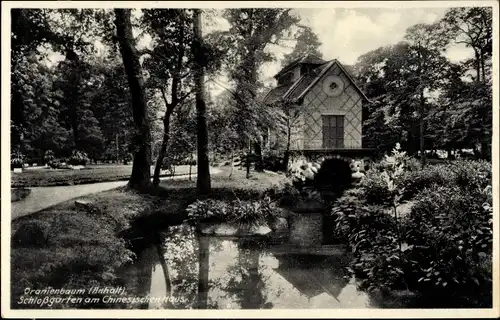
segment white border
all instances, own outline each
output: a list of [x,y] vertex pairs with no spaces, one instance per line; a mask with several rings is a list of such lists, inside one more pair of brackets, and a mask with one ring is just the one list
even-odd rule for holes
[[[374,317],[401,318],[430,317],[437,318],[454,317],[458,318],[499,317],[499,248],[498,237],[499,223],[498,218],[499,196],[499,151],[498,144],[499,134],[498,63],[499,5],[498,1],[350,1],[343,2],[317,1],[202,1],[184,1],[180,2],[166,1],[144,2],[124,1],[2,1],[2,100],[1,127],[2,147],[1,168],[2,177],[1,200],[1,210],[3,218],[1,233],[3,267],[1,271],[2,286],[1,297],[2,317],[18,318],[153,318],[219,317],[250,318],[347,318]],[[494,229],[493,258],[493,274],[494,284],[493,291],[493,309],[394,309],[344,310],[340,309],[288,310],[197,310],[193,311],[157,310],[132,311],[127,310],[10,310],[10,231],[11,227],[10,212],[10,55],[10,8],[71,8],[75,7],[102,8],[120,7],[125,8],[172,8],[189,7],[208,8],[253,7],[341,8],[386,8],[403,7],[407,8],[436,7],[455,7],[458,6],[493,6],[493,107],[493,142],[492,146],[493,182]]]

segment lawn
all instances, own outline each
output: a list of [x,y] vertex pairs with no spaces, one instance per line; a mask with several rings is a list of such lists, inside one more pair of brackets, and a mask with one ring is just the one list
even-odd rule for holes
[[[185,208],[198,198],[195,179],[162,181],[162,190],[154,195],[142,195],[129,190],[124,187],[79,198],[93,203],[97,210],[88,211],[77,208],[74,199],[28,216],[21,217],[12,221],[11,286],[12,308],[36,308],[36,305],[21,305],[17,304],[25,288],[87,288],[91,286],[119,286],[124,284],[122,279],[116,276],[123,267],[133,260],[135,251],[140,247],[128,245],[126,239],[140,238],[151,241],[151,236],[168,226],[182,223],[186,216]],[[284,176],[268,173],[254,173],[252,179],[246,179],[244,171],[234,170],[232,178],[228,178],[229,168],[223,166],[220,174],[212,177],[213,193],[208,197],[223,198],[234,197],[243,198],[256,196],[280,181],[284,180]],[[50,308],[70,308],[75,306],[64,304],[54,304]],[[113,308],[128,308],[132,306],[106,305],[100,307]],[[83,304],[77,308],[86,308]],[[25,231],[17,233],[21,228]]]
[[[27,187],[58,186],[82,184],[125,180],[128,180],[132,171],[132,166],[128,165],[90,165],[81,170],[60,169],[60,170],[49,169],[29,170],[25,170],[21,173],[11,173],[11,188]],[[175,175],[183,175],[189,173],[189,166],[176,166]],[[196,166],[192,166],[192,173],[196,174]],[[170,176],[166,171],[162,171],[162,176]],[[151,167],[151,172],[153,175],[154,167]]]

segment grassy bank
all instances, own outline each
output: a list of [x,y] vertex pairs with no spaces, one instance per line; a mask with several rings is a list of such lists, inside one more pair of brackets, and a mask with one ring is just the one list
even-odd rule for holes
[[[72,170],[68,169],[58,170],[47,169],[33,170],[26,170],[21,173],[11,173],[11,188],[30,187],[55,186],[59,186],[83,184],[115,181],[128,180],[132,171],[132,166],[109,166],[103,165],[101,166],[89,166],[81,170]],[[184,175],[189,173],[189,166],[176,166],[175,175]],[[192,167],[192,174],[196,174],[196,167]],[[171,176],[164,171],[161,176]],[[152,167],[152,175],[154,169]]]
[[[133,230],[132,236],[143,237],[169,225],[181,223],[185,217],[185,208],[199,197],[196,192],[196,182],[185,180],[162,181],[163,190],[156,195],[141,195],[121,187],[82,198],[94,204],[95,210],[88,211],[77,208],[74,200],[50,208],[12,221],[11,286],[12,308],[130,308],[130,305],[95,305],[56,303],[50,306],[18,304],[26,288],[36,289],[52,288],[87,289],[93,286],[104,286],[115,287],[124,285],[124,281],[117,276],[119,270],[134,259],[134,253],[123,238],[123,234],[131,235],[123,230]],[[232,178],[228,178],[225,171],[220,175],[212,177],[213,194],[209,197],[250,197],[260,193],[281,180],[281,176],[263,173],[254,175],[254,179],[245,179],[243,171],[235,170]]]

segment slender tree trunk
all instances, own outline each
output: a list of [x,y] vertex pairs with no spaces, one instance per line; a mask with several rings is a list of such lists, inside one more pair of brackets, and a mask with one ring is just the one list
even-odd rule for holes
[[117,163],[119,163],[119,146],[118,137],[118,133],[116,133],[116,155]]
[[259,172],[263,172],[264,169],[262,151],[262,145],[260,139],[255,142],[254,143],[254,147],[256,156],[255,171]]
[[117,36],[124,65],[127,76],[132,98],[133,116],[139,140],[138,145],[134,154],[132,173],[128,185],[132,189],[140,191],[147,191],[151,186],[151,136],[149,120],[147,114],[147,105],[138,53],[134,45],[131,21],[131,9],[115,9],[115,23],[117,30]]
[[232,177],[234,164],[234,155],[232,149],[230,154],[231,158],[230,165],[231,167],[229,177]]
[[193,180],[192,179],[192,167],[193,155],[191,151],[190,155],[189,166],[189,181]]
[[167,148],[169,140],[170,122],[170,113],[167,112],[163,120],[164,126],[164,132],[162,142],[154,171],[153,184],[154,187],[158,186],[160,182],[160,174],[164,159],[166,155]]
[[206,105],[204,99],[204,63],[205,59],[203,49],[201,27],[201,13],[199,9],[194,9],[194,20],[193,29],[194,33],[193,50],[193,54],[195,62],[194,73],[196,92],[197,127],[197,158],[197,189],[200,194],[208,194],[211,190],[211,183],[209,167],[208,148],[208,135],[206,115]]
[[485,62],[483,50],[481,50],[480,53],[481,68],[482,80],[484,83],[485,79]]
[[477,48],[474,49],[475,53],[475,62],[476,66],[475,67],[477,75],[476,76],[476,82],[481,82],[481,62],[480,55]]
[[248,179],[250,178],[250,174],[251,158],[252,149],[251,148],[251,143],[249,140],[248,151],[246,158],[246,164],[245,162],[246,168],[246,179]]
[[419,127],[420,135],[419,133],[420,139],[420,144],[421,164],[423,168],[426,164],[425,145],[424,133],[425,135],[424,129],[425,125],[424,120],[425,104],[425,100],[423,90],[421,91],[420,100],[420,112]]
[[284,156],[283,166],[283,170],[286,172],[287,170],[290,157],[291,138],[291,128],[292,127],[288,126],[287,131],[287,141],[286,148]]

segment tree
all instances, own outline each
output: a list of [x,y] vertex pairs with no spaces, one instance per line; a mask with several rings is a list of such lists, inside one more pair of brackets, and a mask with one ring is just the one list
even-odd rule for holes
[[446,12],[445,16],[441,21],[441,27],[440,32],[451,41],[464,44],[468,47],[473,49],[474,53],[474,63],[476,75],[475,77],[477,82],[485,82],[487,75],[487,61],[492,57],[492,8],[488,7],[458,7],[450,9]]
[[322,44],[314,31],[310,27],[306,26],[300,26],[300,27],[296,41],[293,51],[288,54],[285,54],[282,63],[282,67],[285,67],[293,61],[302,57],[307,54],[311,54],[316,56],[322,59],[322,54],[319,50]]
[[130,188],[140,191],[145,191],[150,188],[151,184],[151,137],[150,126],[147,111],[147,106],[141,67],[139,60],[139,55],[134,43],[131,21],[131,9],[115,9],[115,21],[117,36],[124,67],[126,71],[132,99],[133,117],[137,132],[136,135],[136,147],[133,164],[132,173],[128,184]]
[[419,112],[419,133],[420,139],[419,143],[420,149],[420,154],[422,165],[426,163],[424,136],[425,130],[426,97],[424,93],[437,89],[442,75],[441,71],[447,67],[448,61],[443,57],[440,54],[446,44],[446,40],[438,34],[436,37],[433,32],[436,25],[418,24],[407,30],[405,38],[410,44],[410,45],[416,65],[414,76],[416,80],[419,103],[418,114]]
[[211,187],[208,152],[208,137],[206,117],[206,112],[204,82],[205,55],[201,27],[201,11],[198,9],[194,9],[193,18],[193,36],[192,51],[194,59],[194,74],[196,101],[197,119],[197,186],[199,194],[207,194],[211,191]]
[[[32,55],[26,59],[20,60],[15,72],[19,73],[16,77],[18,80],[18,93],[23,103],[23,135],[19,137],[23,140],[23,152],[30,160],[38,162],[34,159],[43,159],[44,153],[48,150],[53,150],[57,155],[61,155],[69,141],[71,141],[70,132],[66,130],[59,120],[61,111],[57,95],[53,89],[53,83],[52,79],[56,76],[54,70],[41,63]],[[13,149],[19,149],[20,144],[13,144]]]
[[274,57],[266,50],[269,44],[277,44],[284,35],[291,32],[290,27],[297,23],[298,19],[291,15],[291,9],[248,9],[229,9],[224,13],[231,26],[228,35],[233,40],[234,46],[231,69],[229,73],[230,79],[234,82],[239,119],[236,123],[236,131],[241,138],[252,143],[257,157],[256,170],[263,170],[262,145],[262,132],[267,131],[268,125],[273,122],[273,117],[269,118],[268,108],[260,102],[262,85],[258,78],[258,71],[264,62],[273,61]]
[[[492,31],[492,8],[488,7],[462,7],[449,9],[440,23],[441,28],[440,32],[451,42],[464,44],[474,51],[474,58],[464,63],[465,67],[471,66],[474,71],[474,79],[477,85],[469,84],[464,84],[467,98],[463,99],[464,95],[457,97],[460,101],[459,106],[464,108],[461,113],[456,115],[453,119],[464,121],[469,129],[467,131],[470,139],[476,143],[480,144],[481,156],[487,159],[491,157],[492,112],[491,111],[492,94],[491,90],[492,60],[492,44],[493,40]],[[483,118],[480,122],[476,122],[477,117]],[[476,117],[471,115],[476,113]]]
[[433,26],[420,24],[408,29],[405,40],[395,45],[379,48],[360,57],[355,68],[358,74],[358,78],[364,85],[365,92],[374,103],[366,106],[363,112],[365,137],[369,140],[375,141],[384,149],[388,151],[393,143],[400,141],[404,149],[413,155],[419,148],[424,162],[424,142],[425,124],[424,119],[430,108],[429,95],[438,91],[447,80],[443,75],[450,67],[449,61],[441,55],[444,41],[432,34]]
[[24,88],[28,75],[23,73],[26,69],[27,59],[36,59],[39,47],[46,43],[59,40],[58,36],[51,28],[49,20],[49,11],[40,9],[12,9],[11,12],[11,71],[11,119],[12,123],[11,138],[11,143],[13,148],[24,149],[23,140],[25,129],[30,127],[26,124],[27,107],[24,103],[23,94]]
[[151,55],[145,62],[150,73],[150,78],[149,85],[154,89],[158,88],[161,93],[166,109],[163,119],[163,136],[161,145],[154,172],[153,185],[157,186],[160,181],[159,177],[161,168],[166,154],[169,138],[171,117],[176,107],[184,101],[191,93],[190,83],[182,82],[190,76],[190,67],[192,60],[191,53],[189,49],[193,40],[192,25],[193,20],[188,11],[184,9],[171,9],[167,10],[144,10],[143,23],[152,36],[155,42],[154,49],[145,51]]

